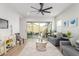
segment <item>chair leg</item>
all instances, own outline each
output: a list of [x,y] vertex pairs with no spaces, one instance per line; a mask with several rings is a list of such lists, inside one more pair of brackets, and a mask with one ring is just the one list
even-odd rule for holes
[[16,44],[17,46],[17,42],[16,40]]
[[19,45],[21,45],[21,41],[19,41]]
[[24,38],[23,40],[23,45],[24,43]]

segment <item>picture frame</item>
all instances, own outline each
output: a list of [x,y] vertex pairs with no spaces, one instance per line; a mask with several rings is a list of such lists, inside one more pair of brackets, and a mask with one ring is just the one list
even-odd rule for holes
[[8,20],[7,20],[0,18],[0,29],[8,29]]
[[70,27],[74,27],[78,26],[78,18],[76,17],[72,17],[69,22]]
[[67,20],[65,20],[63,21],[64,27],[68,27],[69,25],[69,21]]

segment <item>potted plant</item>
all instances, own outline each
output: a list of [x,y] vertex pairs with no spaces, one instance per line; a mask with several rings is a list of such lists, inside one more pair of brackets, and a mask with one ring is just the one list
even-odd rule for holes
[[67,33],[67,37],[70,38],[71,38],[72,33],[69,31]]

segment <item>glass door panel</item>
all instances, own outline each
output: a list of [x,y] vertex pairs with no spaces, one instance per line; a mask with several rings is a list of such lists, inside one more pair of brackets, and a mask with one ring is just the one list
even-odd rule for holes
[[[47,35],[48,31],[50,31],[51,25],[49,22],[45,23],[42,23],[30,22],[31,23],[27,23],[27,38],[39,38],[37,37],[41,36],[41,33],[44,38],[48,36]],[[49,26],[49,24],[50,24],[50,25]]]

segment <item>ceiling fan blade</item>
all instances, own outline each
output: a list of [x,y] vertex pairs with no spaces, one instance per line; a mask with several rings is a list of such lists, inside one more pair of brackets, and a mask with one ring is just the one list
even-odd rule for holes
[[51,13],[50,11],[45,11],[45,10],[42,12]]
[[39,12],[37,11],[30,11],[33,12]]
[[41,12],[42,15],[45,15],[43,14],[45,13]]
[[52,9],[52,7],[48,7],[50,8],[42,9],[45,10]]
[[31,6],[31,8],[38,10],[40,10],[36,8]]
[[45,4],[41,3],[40,4],[40,10],[44,9],[43,8],[43,5]]
[[38,14],[40,12],[36,11],[31,11],[29,12],[34,12]]

